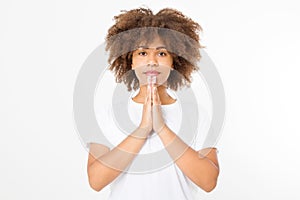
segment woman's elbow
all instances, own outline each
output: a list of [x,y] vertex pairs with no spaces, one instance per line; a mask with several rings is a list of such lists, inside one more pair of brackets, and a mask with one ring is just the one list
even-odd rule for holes
[[100,180],[104,180],[101,178],[100,178],[99,174],[94,173],[94,171],[92,171],[89,167],[88,172],[88,181],[90,186],[93,190],[98,192],[102,190],[105,186],[104,182]]
[[208,182],[204,185],[201,187],[204,191],[208,193],[214,190],[217,184],[217,180],[213,180],[213,181]]
[[204,179],[204,183],[201,188],[206,192],[210,192],[214,190],[216,188],[218,180],[219,172],[219,168],[213,173],[212,173]]
[[89,178],[89,184],[92,189],[97,192],[100,192],[103,188],[94,178],[90,177]]
[[210,192],[214,190],[216,188],[218,179],[218,176],[217,175],[212,177],[210,176],[209,176],[203,179],[203,177],[201,181],[199,181],[197,185],[206,192]]

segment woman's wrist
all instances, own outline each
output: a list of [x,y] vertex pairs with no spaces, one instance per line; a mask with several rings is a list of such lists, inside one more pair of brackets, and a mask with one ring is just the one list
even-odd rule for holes
[[130,136],[135,138],[138,139],[147,139],[148,136],[152,129],[149,127],[143,127],[139,126],[131,135],[130,133]]
[[164,123],[156,132],[158,135],[166,131],[167,127],[165,123]]

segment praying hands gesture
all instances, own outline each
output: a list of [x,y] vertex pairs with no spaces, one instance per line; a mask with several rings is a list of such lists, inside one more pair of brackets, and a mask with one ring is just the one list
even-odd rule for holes
[[157,87],[151,84],[150,86],[150,83],[147,87],[147,95],[144,102],[142,118],[141,122],[139,127],[148,130],[150,134],[151,130],[152,130],[158,134],[159,134],[162,129],[166,126],[164,120],[162,116],[161,108],[161,104],[159,96],[157,89]]

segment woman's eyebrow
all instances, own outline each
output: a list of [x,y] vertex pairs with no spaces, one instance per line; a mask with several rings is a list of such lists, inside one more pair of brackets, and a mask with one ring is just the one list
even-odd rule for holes
[[[138,46],[137,49],[150,49],[150,47],[146,46]],[[166,47],[164,46],[159,46],[155,48],[157,50],[162,49],[166,49]],[[151,49],[152,49],[152,48],[151,47]]]

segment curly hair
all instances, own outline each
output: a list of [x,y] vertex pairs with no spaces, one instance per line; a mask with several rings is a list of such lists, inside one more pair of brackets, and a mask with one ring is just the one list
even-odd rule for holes
[[178,88],[191,83],[191,75],[194,70],[199,70],[196,63],[201,59],[200,48],[203,48],[199,41],[199,32],[203,30],[200,25],[176,9],[169,8],[165,8],[153,15],[153,11],[147,8],[138,8],[127,11],[122,9],[122,13],[114,17],[115,24],[109,28],[106,38],[106,51],[109,51],[109,57],[108,61],[110,65],[109,70],[113,71],[117,82],[119,83],[123,81],[127,87],[128,91],[139,89],[139,82],[131,66],[132,62],[132,56],[133,52],[141,42],[150,42],[155,36],[159,36],[166,46],[173,59],[173,66],[175,70],[172,70],[167,81],[167,87],[176,91]]

